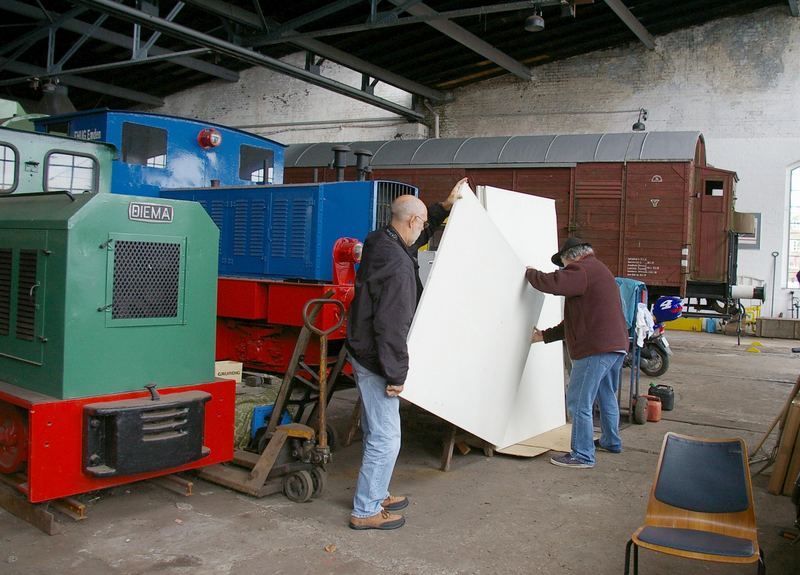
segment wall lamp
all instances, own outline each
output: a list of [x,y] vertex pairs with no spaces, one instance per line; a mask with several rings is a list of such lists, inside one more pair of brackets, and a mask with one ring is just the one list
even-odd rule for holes
[[635,132],[641,132],[646,130],[646,127],[644,123],[647,119],[648,115],[648,111],[643,108],[639,109],[638,117],[637,121],[633,124],[632,129]]

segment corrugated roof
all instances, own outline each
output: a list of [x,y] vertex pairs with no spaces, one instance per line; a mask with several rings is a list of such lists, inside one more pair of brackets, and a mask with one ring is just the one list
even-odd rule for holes
[[690,161],[695,159],[698,143],[703,140],[701,132],[646,132],[495,137],[454,138],[301,144],[289,145],[285,155],[285,167],[322,167],[331,164],[333,158],[332,145],[349,145],[348,165],[356,165],[355,150],[364,149],[374,153],[371,163],[373,167],[411,166],[444,166],[570,164],[586,162],[655,161]]

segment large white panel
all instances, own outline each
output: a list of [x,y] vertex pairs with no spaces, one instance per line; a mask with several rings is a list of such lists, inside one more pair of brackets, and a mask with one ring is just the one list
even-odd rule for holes
[[[511,444],[545,432],[565,424],[563,353],[563,344],[554,342],[550,344],[539,343],[531,346],[515,403],[509,418],[504,444]],[[554,200],[488,187],[478,187],[478,194],[482,199],[488,213],[525,266],[531,266],[543,271],[551,271],[556,269],[550,260],[552,254],[558,252],[557,225]],[[536,325],[541,329],[552,327],[562,320],[562,298],[547,294],[540,294],[545,299]]]
[[564,424],[563,368],[562,347],[558,344],[529,346],[531,326],[550,327],[561,321],[561,303],[559,298],[543,294],[531,288],[524,279],[525,265],[547,270],[554,269],[549,259],[557,249],[555,208],[553,201],[493,188],[479,188],[486,211],[469,191],[453,208],[409,337],[410,369],[403,397],[444,419],[500,447],[505,447]]
[[[507,446],[507,431],[510,414],[514,412],[521,380],[530,347],[529,341],[531,326],[536,323],[543,299],[524,279],[525,266],[473,194],[467,190],[453,208],[409,334],[410,363],[403,398],[491,443],[503,447]],[[525,439],[534,433],[526,433],[517,439]]]

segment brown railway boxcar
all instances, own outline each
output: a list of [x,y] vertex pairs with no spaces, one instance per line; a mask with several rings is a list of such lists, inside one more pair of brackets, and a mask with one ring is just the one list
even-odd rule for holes
[[[576,235],[592,243],[599,258],[617,275],[638,279],[647,283],[651,297],[679,294],[701,306],[723,311],[732,300],[732,287],[736,282],[737,234],[751,231],[752,222],[734,211],[736,172],[707,166],[704,139],[700,132],[641,132],[622,134],[561,135],[349,142],[350,153],[343,154],[345,179],[358,178],[356,151],[365,150],[372,154],[369,177],[402,181],[420,188],[420,197],[427,202],[443,200],[455,181],[467,175],[472,186],[489,185],[556,199],[559,240]],[[289,145],[285,158],[285,183],[336,180],[333,143]]]

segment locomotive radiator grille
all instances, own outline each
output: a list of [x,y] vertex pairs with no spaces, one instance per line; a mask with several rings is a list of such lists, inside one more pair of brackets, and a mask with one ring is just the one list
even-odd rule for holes
[[264,253],[265,216],[266,212],[266,202],[263,200],[255,200],[251,201],[250,214],[249,255],[255,257],[263,257]]
[[10,315],[11,283],[12,253],[11,249],[0,249],[0,334],[5,336],[9,335]]
[[291,240],[289,254],[290,258],[303,258],[307,253],[307,247],[310,241],[311,223],[313,205],[311,201],[304,199],[297,199],[292,202],[292,217]]
[[38,256],[37,250],[20,250],[19,265],[19,275],[17,291],[16,337],[21,340],[34,341],[36,308],[35,296]]
[[114,260],[112,319],[173,318],[178,316],[179,300],[181,245],[176,243],[128,241],[117,241],[115,245]]
[[271,257],[285,257],[287,253],[287,235],[289,227],[289,201],[286,199],[279,199],[274,202],[271,229]]
[[409,194],[416,195],[416,188],[409,185],[396,182],[382,181],[377,181],[377,188],[375,214],[375,226],[373,230],[382,228],[390,223],[391,219],[391,204],[398,196]]

